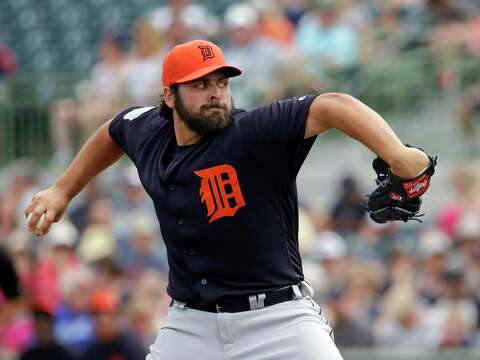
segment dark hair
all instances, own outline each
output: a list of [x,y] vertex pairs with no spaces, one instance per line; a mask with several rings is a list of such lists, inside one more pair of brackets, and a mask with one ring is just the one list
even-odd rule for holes
[[[161,94],[159,103],[158,108],[159,106],[159,112],[162,117],[168,120],[172,120],[173,122],[173,109],[171,108],[165,103],[163,94]],[[170,91],[171,89],[172,93],[176,95],[178,91],[178,84],[174,84],[170,86]]]
[[107,28],[102,35],[101,40],[102,42],[114,44],[121,52],[126,52],[129,50],[130,42],[128,37],[126,34],[115,28]]

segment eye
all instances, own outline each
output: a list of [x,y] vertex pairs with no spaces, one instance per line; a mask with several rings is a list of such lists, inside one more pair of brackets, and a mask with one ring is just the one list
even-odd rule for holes
[[219,86],[223,88],[227,86],[228,84],[228,79],[226,78],[219,81]]
[[206,87],[206,83],[203,81],[201,81],[199,82],[194,85],[196,87],[194,88],[203,89]]

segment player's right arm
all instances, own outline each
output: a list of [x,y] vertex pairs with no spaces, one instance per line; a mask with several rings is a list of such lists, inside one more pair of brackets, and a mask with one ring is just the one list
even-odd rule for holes
[[25,210],[26,216],[32,215],[27,225],[29,230],[33,232],[34,228],[41,216],[45,213],[45,219],[40,228],[40,234],[42,235],[46,233],[53,222],[57,222],[60,219],[70,202],[89,182],[93,178],[102,171],[115,162],[122,156],[124,152],[112,138],[109,132],[109,126],[112,120],[105,123],[88,139],[75,158],[63,174],[55,183],[53,186],[36,194],[33,198],[32,201]]

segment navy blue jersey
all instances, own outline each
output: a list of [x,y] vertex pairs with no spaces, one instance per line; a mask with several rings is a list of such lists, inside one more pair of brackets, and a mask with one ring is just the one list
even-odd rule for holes
[[279,101],[250,111],[234,110],[230,124],[217,135],[203,139],[200,143],[183,147],[177,147],[172,121],[162,118],[157,108],[129,108],[118,115],[111,123],[109,130],[112,137],[136,165],[141,181],[153,201],[168,252],[169,269],[169,283],[167,291],[172,298],[186,302],[198,301],[213,302],[222,298],[265,292],[304,280],[298,246],[298,205],[295,178],[316,138],[303,139],[309,108],[315,95]]

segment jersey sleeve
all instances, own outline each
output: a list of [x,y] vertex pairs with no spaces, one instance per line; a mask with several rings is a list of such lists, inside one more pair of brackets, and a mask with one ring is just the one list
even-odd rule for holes
[[310,106],[317,95],[309,95],[296,98],[291,98],[275,102],[269,105],[258,108],[248,113],[242,124],[242,131],[247,139],[247,146],[251,146],[250,150],[254,151],[255,157],[275,175],[285,175],[289,181],[294,179],[314,143],[316,136],[304,139],[306,124]]
[[156,107],[131,107],[126,109],[113,118],[109,126],[109,133],[112,138],[135,163],[141,146],[149,135],[150,133],[149,129],[150,127],[146,116]]

